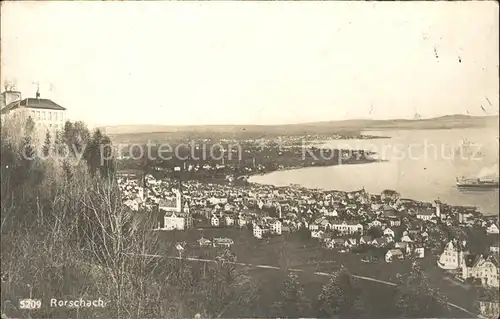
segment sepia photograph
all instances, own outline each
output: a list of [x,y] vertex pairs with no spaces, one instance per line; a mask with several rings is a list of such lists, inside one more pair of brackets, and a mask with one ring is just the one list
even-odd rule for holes
[[493,1],[1,1],[0,109],[1,121],[0,205],[1,319],[306,318],[357,319],[477,318],[491,319],[500,317],[499,152],[499,2]]

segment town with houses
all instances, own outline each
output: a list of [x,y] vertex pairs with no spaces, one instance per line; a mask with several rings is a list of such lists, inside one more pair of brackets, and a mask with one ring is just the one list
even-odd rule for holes
[[[38,27],[2,34],[12,51],[6,56],[11,74],[20,77],[22,90],[15,87],[17,79],[3,79],[0,95],[0,125],[2,129],[2,209],[1,318],[156,318],[317,317],[338,319],[448,317],[500,318],[500,217],[498,213],[498,156],[486,135],[498,143],[498,77],[490,71],[499,63],[487,55],[499,9],[486,7],[479,19],[450,10],[417,16],[418,21],[389,21],[396,11],[383,15],[382,24],[367,19],[367,15],[337,18],[312,10],[288,20],[263,14],[245,17],[237,11],[208,15],[196,4],[195,25],[181,36],[177,30],[187,26],[177,13],[188,14],[190,10],[114,10],[112,15],[76,10],[83,20],[50,8],[29,8],[29,21]],[[387,174],[380,165],[366,171],[351,166],[396,161],[378,150],[385,147],[397,154],[407,146],[410,160],[415,136],[426,146],[434,146],[436,158],[425,165],[426,178],[412,174],[417,161],[409,163],[405,175],[397,164],[398,187],[406,183],[405,195],[389,188],[377,193],[367,191],[386,182]],[[251,182],[255,176],[296,169],[313,182],[328,182],[324,188],[345,189],[344,181],[358,185],[353,191],[307,188],[300,185],[276,186]],[[449,186],[436,171],[454,164],[444,159],[450,145],[456,160],[480,158],[486,163],[478,175],[469,161],[453,173],[468,174]],[[340,169],[332,175],[302,169],[350,165],[358,175]],[[156,32],[170,42],[162,48],[143,35]],[[30,81],[32,71],[50,80],[48,90],[40,91],[40,81]],[[468,21],[478,22],[492,32],[462,28]],[[436,87],[457,91],[458,85],[463,89],[460,96],[436,91]],[[465,196],[465,192],[490,192],[492,198]],[[457,187],[453,194],[433,190],[433,186]],[[104,53],[89,54],[112,38]],[[365,35],[369,41],[352,41],[352,34]],[[108,30],[96,20],[111,21],[114,28]],[[373,43],[383,43],[382,49],[372,53]],[[15,21],[26,21],[18,7]],[[324,35],[309,40],[314,29]],[[340,82],[342,94],[330,88]],[[454,21],[456,28],[439,28]],[[214,16],[219,28],[209,27]],[[457,146],[451,141],[456,135],[461,141]],[[455,201],[477,206],[451,205]],[[427,201],[406,198],[412,194]],[[421,159],[431,159],[426,149]],[[456,77],[467,81],[446,81]]]
[[[340,253],[356,255],[360,252],[372,252],[368,257],[359,255],[359,262],[368,264],[380,261],[387,264],[410,259],[422,259],[433,255],[436,261],[433,267],[441,269],[459,283],[476,285],[488,289],[498,289],[500,278],[499,255],[499,217],[483,215],[476,207],[451,206],[437,199],[430,203],[403,198],[394,190],[386,190],[379,194],[370,194],[363,189],[350,192],[309,189],[294,185],[279,187],[246,182],[249,175],[263,173],[270,169],[269,162],[265,165],[256,162],[255,154],[264,154],[261,158],[267,158],[266,152],[288,152],[288,156],[297,156],[301,151],[295,140],[288,138],[278,146],[275,142],[250,140],[246,141],[252,152],[248,151],[251,165],[244,165],[240,174],[228,174],[224,180],[198,180],[167,177],[159,178],[143,172],[136,174],[119,173],[118,182],[124,206],[138,215],[151,214],[156,217],[155,231],[168,233],[177,232],[187,232],[197,229],[232,229],[249,234],[256,239],[264,242],[272,237],[301,233],[310,241],[314,241],[324,249]],[[30,115],[41,140],[47,130],[56,130],[62,128],[66,117],[64,108],[47,99],[41,99],[38,90],[35,98],[11,102],[2,111],[2,124],[7,115],[24,119]],[[231,250],[238,238],[230,238],[222,234],[210,238],[202,236],[191,243],[202,249],[221,248],[225,251],[215,259],[234,262],[238,256]],[[235,169],[222,158],[220,163],[209,163],[173,168],[178,171],[191,171],[202,175],[204,171],[210,176],[217,172],[231,172]],[[488,308],[488,313],[498,313],[498,302],[481,302],[482,308]],[[352,153],[340,151],[343,162],[348,163]],[[181,256],[187,243],[181,241],[176,247]],[[289,169],[295,166],[276,164],[273,169]],[[156,175],[164,173],[166,168],[153,167]],[[302,136],[307,140],[314,140],[317,136]],[[128,159],[118,155],[118,161]],[[6,94],[3,102],[9,102]],[[225,140],[234,144],[237,140]],[[346,138],[339,135],[332,138]]]
[[[345,253],[358,250],[362,247],[376,249],[385,253],[381,256],[387,264],[410,258],[423,258],[428,254],[436,255],[437,261],[436,266],[453,275],[456,280],[463,282],[473,282],[487,288],[499,288],[499,233],[498,216],[484,216],[473,207],[450,206],[438,200],[431,203],[418,202],[410,199],[401,198],[397,192],[388,190],[376,195],[368,194],[364,189],[352,192],[329,191],[301,188],[296,186],[280,187],[252,184],[244,186],[216,183],[212,184],[195,181],[183,181],[167,179],[155,179],[151,174],[140,177],[124,174],[118,180],[126,207],[141,214],[158,212],[157,231],[187,231],[193,227],[228,228],[239,229],[243,232],[252,232],[253,237],[260,240],[293,232],[305,231],[325,248]],[[197,241],[200,246],[218,246],[230,248],[235,238],[201,238]],[[474,232],[483,236],[471,236]],[[371,262],[365,258],[361,262]]]

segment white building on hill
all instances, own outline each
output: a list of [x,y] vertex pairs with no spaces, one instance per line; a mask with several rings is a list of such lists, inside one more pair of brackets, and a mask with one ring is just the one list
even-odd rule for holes
[[63,130],[66,119],[66,108],[63,107],[49,99],[40,98],[40,93],[37,91],[35,98],[26,98],[22,99],[21,92],[15,91],[6,91],[1,94],[1,101],[2,103],[0,112],[2,125],[9,121],[19,121],[19,123],[24,123],[30,116],[35,124],[35,129],[39,136],[39,137],[44,138],[47,131],[54,137],[57,130]]
[[455,242],[450,241],[446,246],[437,263],[440,268],[447,270],[452,270],[461,268],[464,258],[462,251],[459,248],[458,244],[454,243]]

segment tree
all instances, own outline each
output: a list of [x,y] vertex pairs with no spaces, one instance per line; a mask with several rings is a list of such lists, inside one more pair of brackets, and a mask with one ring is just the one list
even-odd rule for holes
[[394,202],[398,200],[400,198],[400,194],[397,192],[393,190],[386,189],[381,192],[381,199],[384,201],[390,201]]
[[14,185],[21,186],[27,183],[38,183],[39,181],[36,170],[34,170],[34,164],[36,160],[36,156],[35,147],[32,134],[33,134],[35,125],[30,116],[25,123],[25,132],[22,138],[18,156],[20,160],[16,163],[14,171]]
[[283,287],[280,294],[281,296],[281,300],[273,304],[273,309],[277,315],[281,316],[290,317],[298,317],[303,316],[305,312],[309,309],[310,302],[308,298],[305,296],[303,288],[298,280],[298,276],[294,273],[290,273],[285,280]]
[[440,293],[437,289],[431,286],[429,280],[421,269],[417,261],[413,262],[411,271],[403,275],[399,275],[399,283],[395,297],[395,301],[396,307],[402,317],[441,317],[446,311],[448,309],[446,297]]
[[71,180],[73,177],[73,173],[71,169],[71,167],[68,161],[68,160],[65,159],[62,164],[62,166],[65,178],[66,178],[66,181],[71,181]]
[[253,223],[247,222],[246,226],[249,231],[253,232]]
[[99,144],[100,166],[100,170],[101,176],[107,178],[113,175],[115,171],[115,165],[113,157],[111,140],[108,136],[104,135]]
[[94,175],[99,172],[102,177],[107,177],[111,176],[114,172],[115,168],[112,151],[111,140],[98,129],[96,129],[91,137],[90,142],[85,149],[84,157],[86,161],[89,168],[90,173]]
[[51,136],[49,131],[47,131],[46,134],[44,143],[42,151],[43,151],[43,155],[46,157],[50,154],[51,146]]
[[87,127],[83,122],[79,121],[74,123],[67,121],[65,124],[63,131],[63,139],[69,148],[70,152],[74,155],[80,157],[85,150],[90,138],[90,133]]
[[252,303],[257,297],[257,286],[251,277],[247,275],[245,271],[239,271],[232,265],[221,261],[213,264],[182,264],[179,262],[169,265],[172,269],[168,282],[182,301],[181,305],[203,315],[201,316],[207,318],[219,318],[223,316],[227,316],[231,310],[239,314],[243,313]]
[[[158,224],[154,214],[137,214],[124,207],[116,181],[99,176],[89,177],[86,162],[74,163],[73,159],[62,161],[62,165],[47,165],[37,160],[24,160],[20,153],[26,145],[28,155],[33,155],[31,136],[24,136],[24,127],[20,126],[18,140],[8,139],[3,126],[1,137],[2,185],[0,201],[2,239],[0,243],[2,274],[12,278],[7,285],[2,284],[2,300],[26,289],[27,284],[37,288],[36,294],[45,299],[53,295],[96,296],[113,301],[98,312],[85,313],[86,309],[80,309],[80,316],[99,319],[114,318],[192,318],[197,311],[205,317],[229,317],[243,314],[256,297],[256,286],[252,278],[228,263],[207,264],[206,277],[197,263],[149,257],[157,250],[157,235],[150,230]],[[69,310],[45,308],[39,315],[44,317],[72,316]],[[41,184],[34,183],[38,168],[43,172]],[[48,164],[60,164],[52,158],[48,158]]]
[[332,317],[337,316],[340,318],[361,318],[365,316],[367,312],[364,305],[362,291],[359,284],[346,269],[343,268],[336,272],[329,282],[324,285],[320,294],[318,297],[320,313],[320,317],[327,316]]
[[35,127],[35,123],[31,117],[32,116],[29,116],[26,121],[25,126],[25,136],[29,136],[32,137],[32,135],[34,131]]
[[383,237],[384,234],[381,228],[379,227],[370,227],[367,232],[367,235],[372,237],[373,238],[379,238]]

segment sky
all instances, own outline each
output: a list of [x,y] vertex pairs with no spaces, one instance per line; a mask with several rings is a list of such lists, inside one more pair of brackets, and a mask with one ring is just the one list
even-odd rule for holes
[[24,97],[34,97],[39,82],[41,98],[48,98],[67,108],[70,119],[86,121],[90,125],[162,124],[169,125],[237,124],[283,124],[363,118],[412,118],[417,113],[425,118],[453,114],[488,115],[499,114],[499,12],[497,2],[411,2],[397,3],[355,2],[46,2],[2,2],[1,21],[1,82],[14,81]]

